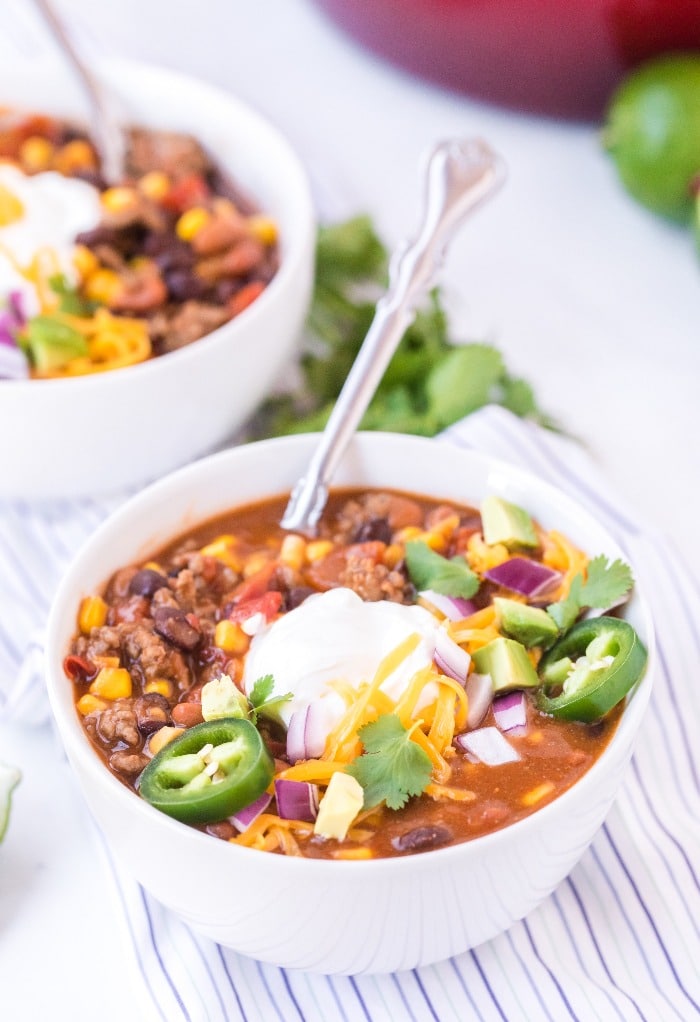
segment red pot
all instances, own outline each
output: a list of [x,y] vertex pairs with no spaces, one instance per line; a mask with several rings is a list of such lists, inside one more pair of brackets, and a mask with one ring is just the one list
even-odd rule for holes
[[657,54],[677,50],[700,50],[700,0],[315,0],[331,18],[366,46],[410,71],[452,88],[495,103],[555,116],[585,119],[599,118],[615,85],[631,67]]

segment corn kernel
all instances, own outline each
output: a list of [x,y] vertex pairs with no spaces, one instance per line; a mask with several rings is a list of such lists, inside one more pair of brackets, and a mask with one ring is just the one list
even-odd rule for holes
[[243,568],[243,574],[246,579],[255,574],[267,565],[272,557],[265,551],[256,551],[249,556]]
[[184,212],[177,221],[175,228],[176,233],[181,240],[188,241],[192,240],[196,235],[211,219],[211,215],[208,210],[202,207],[192,207]]
[[241,557],[232,549],[237,542],[235,536],[225,535],[221,535],[201,549],[200,553],[204,556],[215,558],[225,564],[233,570],[239,572],[242,570],[243,564]]
[[51,163],[55,147],[46,138],[39,136],[31,136],[24,141],[19,150],[19,157],[22,164],[27,171],[38,172],[48,169]]
[[144,694],[157,693],[169,699],[173,694],[173,685],[169,680],[161,678],[157,678],[144,683],[143,690]]
[[301,536],[290,534],[285,536],[280,549],[279,558],[282,563],[295,570],[300,570],[305,562],[306,542]]
[[444,536],[437,532],[431,530],[421,532],[414,539],[424,542],[432,551],[441,552],[446,548],[447,542]]
[[170,190],[171,186],[171,181],[167,174],[161,171],[154,170],[147,173],[140,178],[138,182],[138,188],[144,195],[153,200],[159,200],[164,198]]
[[108,610],[108,606],[101,596],[97,595],[93,595],[84,598],[81,602],[78,617],[78,625],[81,632],[86,635],[90,633],[93,628],[100,628],[105,624]]
[[399,544],[391,544],[386,547],[383,556],[383,563],[391,569],[395,568],[397,564],[401,561],[404,556],[404,548]]
[[82,716],[86,716],[94,712],[105,709],[108,705],[103,700],[91,694],[86,693],[77,701],[76,706],[79,712]]
[[306,547],[306,556],[309,563],[313,563],[328,555],[333,549],[334,544],[329,540],[316,540],[308,543]]
[[269,217],[261,215],[253,215],[247,219],[247,225],[253,237],[254,237],[264,245],[269,246],[276,244],[278,235],[277,226],[275,222]]
[[123,286],[118,274],[113,270],[106,268],[99,268],[89,276],[84,286],[85,295],[88,299],[108,305],[121,293]]
[[422,530],[417,526],[406,526],[398,532],[395,538],[401,542],[406,542],[414,540],[418,538],[422,535]]
[[99,672],[97,676],[91,684],[89,689],[89,693],[108,699],[128,698],[132,693],[132,681],[128,669],[115,667],[104,667]]
[[333,858],[343,860],[367,860],[373,858],[373,853],[369,848],[363,847],[359,847],[355,848],[339,849],[333,852]]
[[214,645],[226,652],[232,654],[242,654],[247,651],[250,641],[248,637],[237,623],[227,620],[222,620],[217,623],[214,636]]
[[74,139],[63,146],[54,154],[53,165],[54,169],[64,174],[71,174],[76,171],[94,169],[97,165],[96,155],[90,144],[85,139]]
[[126,186],[117,186],[106,189],[102,194],[100,198],[105,209],[114,213],[123,211],[129,209],[135,205],[137,197],[134,189]]
[[120,667],[120,660],[119,656],[96,655],[91,657],[93,664],[99,668],[108,667]]
[[555,789],[554,784],[550,781],[546,781],[528,792],[521,799],[523,805],[528,806],[534,805],[552,793]]
[[152,734],[148,743],[148,750],[152,755],[156,755],[161,749],[171,741],[183,734],[186,729],[181,727],[164,726]]
[[155,561],[151,560],[144,564],[144,568],[147,569],[159,572],[159,573],[163,573],[162,565]]
[[73,264],[81,279],[85,279],[95,272],[99,267],[99,262],[96,256],[87,246],[81,245],[76,245],[73,255]]

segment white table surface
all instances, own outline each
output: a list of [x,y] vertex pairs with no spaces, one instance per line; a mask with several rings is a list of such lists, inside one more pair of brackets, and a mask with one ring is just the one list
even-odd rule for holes
[[[415,225],[419,198],[417,171],[420,156],[435,139],[450,135],[481,135],[503,154],[510,170],[507,188],[471,221],[451,248],[443,278],[458,335],[491,341],[501,349],[510,368],[534,382],[541,406],[588,445],[615,490],[634,507],[637,517],[674,537],[694,571],[700,571],[700,475],[698,389],[700,382],[700,266],[688,234],[645,213],[624,195],[600,146],[595,127],[554,122],[492,108],[434,88],[379,62],[346,39],[304,0],[261,0],[247,5],[215,0],[124,0],[111,5],[84,0],[64,0],[56,5],[77,17],[100,50],[176,68],[225,87],[270,117],[300,150],[316,180],[321,208],[333,219],[368,210],[390,244]],[[10,829],[0,852],[0,1016],[4,1022],[88,1022],[140,1017],[136,993],[125,981],[121,938],[97,843],[79,794],[51,730],[5,724],[0,727],[0,758],[22,768]],[[35,45],[25,0],[8,0],[0,13],[4,52],[28,53]]]

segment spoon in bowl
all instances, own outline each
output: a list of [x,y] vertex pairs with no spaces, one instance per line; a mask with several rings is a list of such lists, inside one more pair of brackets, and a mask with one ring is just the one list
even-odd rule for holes
[[89,99],[91,111],[91,135],[94,140],[100,156],[102,176],[108,184],[117,184],[123,180],[126,148],[124,134],[119,124],[109,97],[100,82],[74,44],[61,19],[54,10],[50,0],[34,0],[34,4],[58,45],[77,73]]
[[464,218],[499,188],[505,177],[504,163],[484,141],[469,139],[444,141],[435,147],[429,157],[426,172],[426,193],[422,225],[415,240],[402,242],[393,254],[389,269],[389,287],[377,305],[374,319],[352,366],[306,471],[294,488],[281,521],[283,529],[313,535],[328,496],[328,485],[351,437],[362,417],[406,328],[413,320],[417,304],[429,287],[442,263],[448,242]]

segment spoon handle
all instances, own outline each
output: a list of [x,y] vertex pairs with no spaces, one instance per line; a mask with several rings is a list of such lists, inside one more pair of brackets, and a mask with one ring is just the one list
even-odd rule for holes
[[61,19],[56,13],[50,0],[34,0],[34,4],[64,55],[67,57],[80,78],[88,96],[92,110],[91,132],[100,155],[104,179],[109,183],[117,183],[123,180],[124,174],[125,146],[124,136],[102,86],[79,53]]
[[438,144],[432,152],[427,165],[425,206],[422,225],[415,240],[400,244],[390,261],[388,289],[377,305],[374,319],[348,375],[304,476],[295,486],[281,522],[282,528],[312,534],[326,502],[329,482],[353,433],[356,429],[406,328],[413,321],[416,306],[429,287],[442,263],[448,241],[465,216],[498,188],[506,175],[500,158],[482,140],[450,140]]

